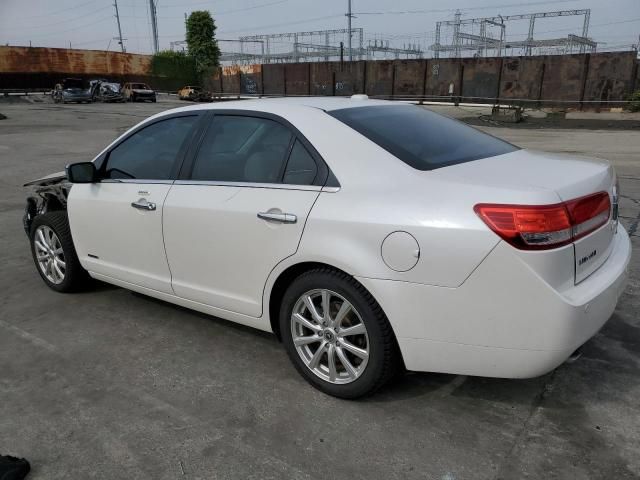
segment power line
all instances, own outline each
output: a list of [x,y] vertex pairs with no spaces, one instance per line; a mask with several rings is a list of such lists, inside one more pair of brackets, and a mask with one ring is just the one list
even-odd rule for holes
[[246,32],[251,31],[255,31],[281,27],[285,26],[301,24],[308,23],[316,21],[323,20],[338,18],[342,18],[344,14],[339,14],[335,15],[331,15],[319,17],[305,19],[298,21],[275,24],[252,27],[248,27],[243,29],[230,31],[228,30],[219,32],[221,34],[229,34]]
[[88,23],[81,26],[76,27],[68,29],[62,30],[46,33],[40,33],[32,35],[33,34],[21,34],[21,36],[26,37],[47,37],[54,36],[59,34],[77,30],[92,26],[103,22],[108,20],[112,20],[112,15],[99,19],[94,22]]
[[[75,22],[75,21],[95,14],[100,12],[111,8],[111,6],[109,5],[92,11],[74,18],[72,18],[57,22],[49,23],[41,25],[29,26],[29,28],[35,29],[45,27],[55,26],[56,25],[67,24],[70,22]],[[24,30],[24,27],[9,27],[6,29],[15,29]]]
[[[502,8],[523,7],[548,4],[571,3],[575,2],[579,0],[557,0],[553,1],[545,0],[546,1],[530,2],[515,4],[510,4],[494,5],[478,7],[471,7],[460,9],[464,11],[496,9]],[[434,13],[440,13],[453,12],[459,9],[454,8],[449,8],[447,9],[428,9],[396,11],[364,12],[355,12],[355,15],[378,15],[411,14]]]

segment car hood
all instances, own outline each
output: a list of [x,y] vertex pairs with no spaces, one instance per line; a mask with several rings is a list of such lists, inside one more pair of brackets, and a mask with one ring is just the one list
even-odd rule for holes
[[141,89],[132,89],[132,92],[137,93],[145,93],[150,94],[155,92],[153,90]]
[[63,171],[59,172],[53,173],[41,178],[25,183],[23,186],[39,186],[50,185],[62,182],[62,181],[66,180],[66,173]]

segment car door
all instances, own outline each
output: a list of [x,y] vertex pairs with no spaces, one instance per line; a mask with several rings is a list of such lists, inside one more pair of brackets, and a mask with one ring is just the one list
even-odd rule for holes
[[79,258],[84,268],[93,273],[166,293],[172,293],[170,274],[165,253],[162,234],[162,206],[180,167],[190,140],[195,131],[199,115],[194,113],[165,117],[144,125],[112,148],[96,162],[99,178],[99,182],[88,184],[73,184],[68,201],[68,211],[71,231]]
[[254,113],[215,113],[210,121],[198,151],[193,157],[183,179],[176,181],[165,202],[164,213],[164,238],[175,294],[190,300],[233,312],[256,317],[261,316],[263,288],[269,273],[280,261],[296,252],[307,217],[328,174],[328,169],[311,146],[289,125],[280,119]]

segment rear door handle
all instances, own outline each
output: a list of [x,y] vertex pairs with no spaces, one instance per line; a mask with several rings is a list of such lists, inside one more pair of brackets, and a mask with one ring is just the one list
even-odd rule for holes
[[156,210],[156,204],[152,202],[148,202],[146,199],[142,198],[137,201],[138,202],[133,202],[131,203],[131,207],[138,209],[150,211],[152,211]]
[[288,223],[293,224],[297,222],[297,216],[293,214],[285,213],[278,213],[262,212],[257,213],[257,217],[262,219],[284,223]]

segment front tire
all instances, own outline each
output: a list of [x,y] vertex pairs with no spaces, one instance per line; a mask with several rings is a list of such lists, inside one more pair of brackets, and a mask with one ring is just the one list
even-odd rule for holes
[[38,215],[34,220],[31,226],[30,235],[32,256],[38,272],[46,284],[52,289],[59,292],[69,292],[81,290],[87,286],[90,277],[81,265],[74,247],[68,221],[67,213],[63,211],[57,211]]
[[394,376],[401,364],[400,356],[392,329],[382,309],[368,291],[354,279],[344,273],[328,268],[320,268],[301,274],[290,286],[284,295],[280,311],[280,330],[283,342],[289,357],[300,374],[316,388],[330,395],[347,399],[353,399],[371,394],[381,387]]

